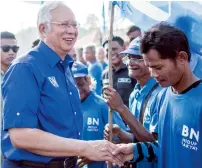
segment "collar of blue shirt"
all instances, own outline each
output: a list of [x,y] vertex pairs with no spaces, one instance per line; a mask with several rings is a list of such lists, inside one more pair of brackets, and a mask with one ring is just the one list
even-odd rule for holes
[[52,67],[54,67],[57,63],[61,61],[67,65],[71,68],[73,64],[74,61],[73,60],[68,53],[67,56],[66,54],[65,60],[61,60],[60,56],[54,51],[50,48],[42,41],[41,40],[38,46],[38,49],[44,53],[44,57],[47,57],[47,59],[45,58],[47,61],[51,66]]

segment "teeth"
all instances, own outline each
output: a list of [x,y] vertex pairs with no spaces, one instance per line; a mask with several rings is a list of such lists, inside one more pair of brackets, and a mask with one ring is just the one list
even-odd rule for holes
[[72,39],[68,38],[65,38],[66,41],[72,41],[74,39],[70,38]]

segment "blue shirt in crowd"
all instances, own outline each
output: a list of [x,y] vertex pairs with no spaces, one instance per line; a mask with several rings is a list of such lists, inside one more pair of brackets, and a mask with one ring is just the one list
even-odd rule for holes
[[15,60],[6,73],[4,79],[2,86],[2,92],[5,105],[4,106],[2,142],[2,150],[3,154],[7,159],[14,160],[24,160],[47,163],[53,159],[52,157],[41,156],[24,150],[15,148],[11,143],[11,141],[8,130],[12,128],[28,128],[39,129],[61,137],[79,139],[81,138],[82,122],[82,116],[80,98],[70,69],[72,65],[73,61],[70,56],[67,55],[64,61],[51,49],[42,41],[39,46],[30,51],[26,55]]
[[[83,122],[83,131],[82,136],[83,140],[100,140],[104,139],[104,128],[105,126],[108,122],[108,110],[109,108],[107,104],[104,99],[95,93],[96,92],[91,91],[88,97],[82,102]],[[113,124],[117,124],[118,125],[124,130],[126,130],[126,127],[122,120],[120,116],[117,112],[113,112]],[[85,167],[92,168],[101,168],[105,167],[105,162],[93,162],[89,164]]]
[[[146,97],[152,89],[156,84],[156,83],[155,79],[151,78],[146,82],[146,83],[142,89],[139,84],[136,84],[136,85],[133,91],[130,96],[129,101],[129,108],[137,120],[141,119],[140,118],[141,108],[142,110],[145,100]],[[154,133],[158,133],[158,114],[156,108],[156,99],[158,94],[162,88],[158,85],[157,87],[152,93],[146,106],[143,118],[143,125],[149,132]],[[152,162],[142,161],[137,163],[137,168],[146,168],[144,167],[150,168],[157,167],[157,162]],[[142,150],[147,150],[147,149],[144,143],[142,143]]]
[[194,86],[182,94],[174,94],[170,87],[164,90],[162,96],[159,106],[159,132],[158,136],[159,140],[159,157],[158,155],[159,168],[197,168],[201,167],[202,163],[202,102],[202,83]]
[[103,71],[101,64],[98,62],[96,61],[92,63],[88,63],[88,70],[89,74],[93,79],[95,82],[95,87],[94,89],[97,94],[100,95],[102,94],[102,80],[101,82],[102,78],[102,69]]

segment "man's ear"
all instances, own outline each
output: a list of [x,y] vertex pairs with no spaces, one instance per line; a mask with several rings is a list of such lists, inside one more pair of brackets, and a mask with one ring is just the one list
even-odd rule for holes
[[44,38],[46,37],[46,33],[48,32],[48,26],[45,24],[40,24],[39,27],[39,31],[41,36]]
[[181,51],[178,53],[177,60],[178,60],[180,64],[185,64],[183,63],[188,62],[188,55],[185,51]]

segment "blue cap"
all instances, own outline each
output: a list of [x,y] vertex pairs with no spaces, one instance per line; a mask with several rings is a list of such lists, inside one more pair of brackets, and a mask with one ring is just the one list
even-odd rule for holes
[[140,50],[141,38],[142,37],[137,37],[133,40],[132,40],[127,49],[119,53],[122,54],[130,54],[135,56],[136,55],[141,56],[142,55]]
[[73,63],[72,70],[74,77],[75,78],[79,77],[83,77],[87,75],[88,75],[88,70],[87,66],[82,63],[78,61],[77,61]]

